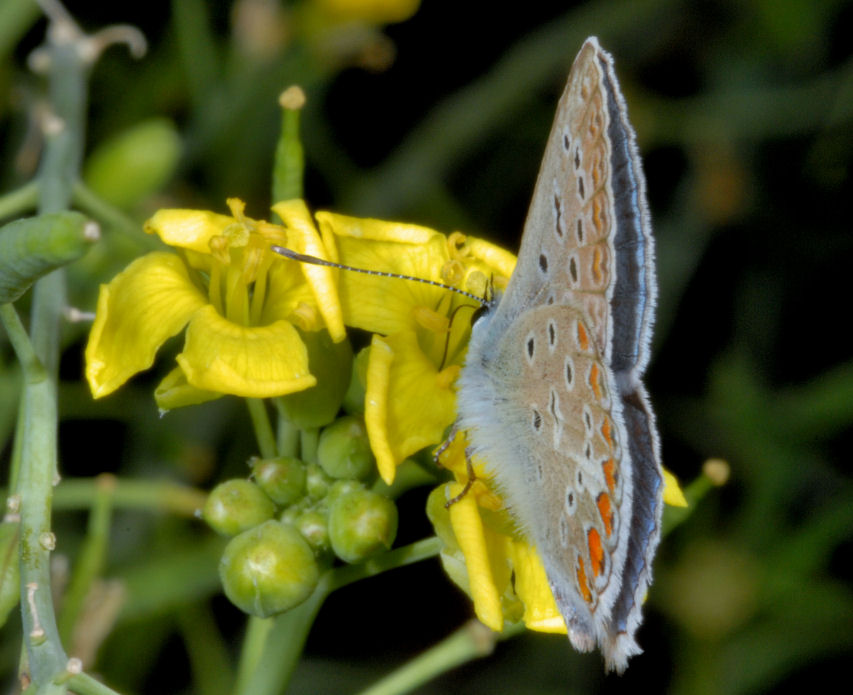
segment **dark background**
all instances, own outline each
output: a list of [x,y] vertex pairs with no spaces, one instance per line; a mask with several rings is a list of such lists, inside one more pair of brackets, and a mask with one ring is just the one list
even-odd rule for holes
[[[530,634],[499,644],[494,654],[444,676],[416,692],[503,693],[627,692],[629,688],[676,693],[791,693],[847,677],[853,639],[853,604],[849,565],[853,511],[850,460],[853,378],[849,332],[853,202],[853,4],[839,1],[657,2],[425,3],[410,20],[369,31],[349,54],[335,40],[292,29],[289,39],[266,44],[257,33],[236,37],[233,3],[68,3],[72,13],[88,31],[117,22],[137,24],[150,40],[149,55],[137,62],[113,47],[92,71],[89,149],[149,116],[172,118],[183,138],[183,155],[169,185],[126,212],[139,222],[158,207],[195,207],[224,211],[226,196],[243,197],[253,218],[268,216],[270,167],[279,126],[278,93],[291,82],[303,84],[309,99],[302,121],[307,168],[305,198],[313,208],[421,223],[443,231],[462,230],[516,247],[553,113],[572,60],[586,35],[595,34],[613,55],[643,156],[658,250],[660,295],[657,329],[647,383],[657,410],[665,465],[686,484],[698,476],[706,458],[723,458],[732,466],[729,484],[708,494],[662,544],[639,640],[645,651],[622,677],[604,677],[599,656],[577,656],[562,637]],[[63,466],[66,476],[88,476],[107,470],[128,476],[168,476],[205,487],[238,471],[253,447],[244,408],[222,401],[158,419],[149,393],[171,363],[161,359],[158,373],[140,376],[114,401],[93,404],[80,382],[82,334],[76,335],[63,360]],[[473,613],[467,600],[432,561],[389,573],[332,595],[319,616],[290,693],[355,692],[444,637]],[[137,691],[191,692],[184,648],[168,610],[123,616],[98,665],[112,683]],[[43,40],[44,24],[33,14],[0,54],[0,180],[8,191],[33,175],[14,159],[24,146],[27,119],[41,86],[25,67],[26,54]],[[127,513],[117,525],[112,572],[121,577],[153,555],[208,536],[200,525]],[[73,299],[91,311],[96,289],[128,261],[120,255],[89,268]],[[401,543],[429,535],[420,491],[401,499]],[[225,600],[213,598],[214,615],[237,651],[242,621]],[[13,627],[0,631],[4,673],[15,665]],[[58,516],[59,539],[66,524],[70,554],[85,517]],[[209,56],[181,51],[198,31],[208,32]],[[15,408],[7,404],[0,429],[4,444]],[[382,70],[364,68],[365,56],[386,56]],[[202,601],[215,592],[215,582],[199,582]],[[7,344],[1,343],[7,371],[13,362]]]

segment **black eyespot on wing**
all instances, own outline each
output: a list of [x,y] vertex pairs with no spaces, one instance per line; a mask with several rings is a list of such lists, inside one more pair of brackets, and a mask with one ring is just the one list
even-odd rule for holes
[[539,255],[539,266],[542,272],[546,273],[548,269],[548,258],[544,253]]
[[533,412],[532,423],[535,430],[538,431],[542,428],[542,417],[538,410],[534,409]]
[[533,337],[530,337],[528,340],[526,345],[529,358],[533,359],[535,346],[535,341]]

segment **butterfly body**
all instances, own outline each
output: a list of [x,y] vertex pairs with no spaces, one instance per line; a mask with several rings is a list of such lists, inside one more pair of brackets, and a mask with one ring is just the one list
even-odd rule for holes
[[582,652],[600,646],[608,668],[623,671],[629,657],[641,651],[633,637],[641,619],[641,605],[651,580],[651,563],[659,539],[663,483],[653,414],[641,379],[647,362],[656,294],[653,239],[645,199],[645,180],[610,56],[590,37],[576,58],[552,128],[524,230],[518,263],[506,290],[474,324],[466,362],[458,383],[459,428],[467,432],[473,454],[486,464],[522,532],[537,549],[573,645]]

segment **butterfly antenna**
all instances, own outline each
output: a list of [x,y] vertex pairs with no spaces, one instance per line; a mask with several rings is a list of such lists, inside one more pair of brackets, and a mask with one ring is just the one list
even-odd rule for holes
[[354,267],[299,253],[282,246],[272,245],[271,250],[280,255],[299,262],[351,271],[380,277],[400,279],[418,282],[451,291],[476,301],[481,306],[487,306],[491,301],[461,289],[439,282],[423,278],[388,272]]

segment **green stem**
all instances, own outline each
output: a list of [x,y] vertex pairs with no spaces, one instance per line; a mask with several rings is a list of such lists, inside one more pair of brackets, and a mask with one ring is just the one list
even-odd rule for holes
[[419,656],[360,693],[360,695],[396,695],[400,693],[408,693],[437,676],[471,660],[485,656],[491,653],[498,635],[478,621],[473,620]]
[[253,650],[260,650],[260,657],[252,656],[255,666],[251,673],[241,673],[245,677],[238,680],[233,695],[277,695],[285,689],[301,656],[308,633],[322,604],[329,592],[326,584],[322,580],[311,596],[304,602],[295,608],[271,620],[272,625],[267,632],[263,645],[253,645]]
[[[56,390],[60,341],[59,330],[65,299],[65,280],[63,270],[57,270],[38,280],[33,289],[31,325],[32,347],[43,369],[24,364],[25,379],[17,433],[20,443],[15,452],[20,455],[16,492],[21,498],[21,536],[20,551],[23,631],[32,686],[39,692],[65,692],[66,685],[54,683],[55,676],[66,672],[67,660],[58,632],[52,599],[50,568],[50,554],[56,541],[50,528],[53,490],[57,480],[57,403]],[[88,67],[82,51],[79,30],[64,19],[51,22],[48,30],[49,88],[54,128],[45,128],[45,150],[38,174],[40,194],[38,211],[42,213],[59,211],[68,208],[72,183],[77,178],[82,155]]]
[[411,564],[436,556],[440,552],[442,545],[438,537],[434,536],[387,552],[358,564],[339,567],[329,571],[325,578],[328,582],[330,592],[364,578],[371,577],[386,571]]
[[118,231],[146,250],[162,249],[163,245],[156,236],[144,233],[140,224],[120,209],[104,200],[81,181],[76,181],[73,188],[73,202],[81,211],[90,215],[105,225]]
[[317,452],[319,441],[319,428],[307,428],[300,431],[300,459],[306,462],[316,463],[318,461]]
[[250,692],[245,689],[257,670],[267,643],[268,638],[274,624],[274,618],[261,618],[250,616],[247,626],[246,634],[243,641],[235,688],[235,693]]
[[0,219],[17,216],[35,207],[38,202],[39,186],[37,181],[33,181],[13,191],[0,196]]
[[260,453],[263,458],[272,458],[276,456],[276,442],[267,412],[265,403],[262,399],[247,398],[246,401],[249,412],[255,433]]
[[298,455],[299,449],[300,431],[291,421],[287,415],[281,398],[274,398],[273,402],[276,408],[277,416],[277,447],[278,455],[294,457]]
[[[112,493],[112,503],[115,508],[128,509],[136,509],[153,512],[160,511],[187,517],[195,517],[206,501],[207,494],[197,489],[166,481],[152,481],[117,479],[115,488]],[[97,482],[90,479],[64,479],[56,492],[54,504],[56,510],[84,509],[91,507],[97,493]]]
[[228,684],[234,679],[228,650],[207,601],[190,603],[177,611],[177,618],[188,655],[193,676],[194,692],[198,695],[225,695],[228,691]]
[[107,473],[97,477],[95,498],[90,514],[87,536],[77,557],[70,582],[63,600],[59,624],[59,631],[64,644],[70,644],[74,628],[85,600],[93,583],[102,572],[108,548],[113,506],[113,495],[116,485],[115,477]]

